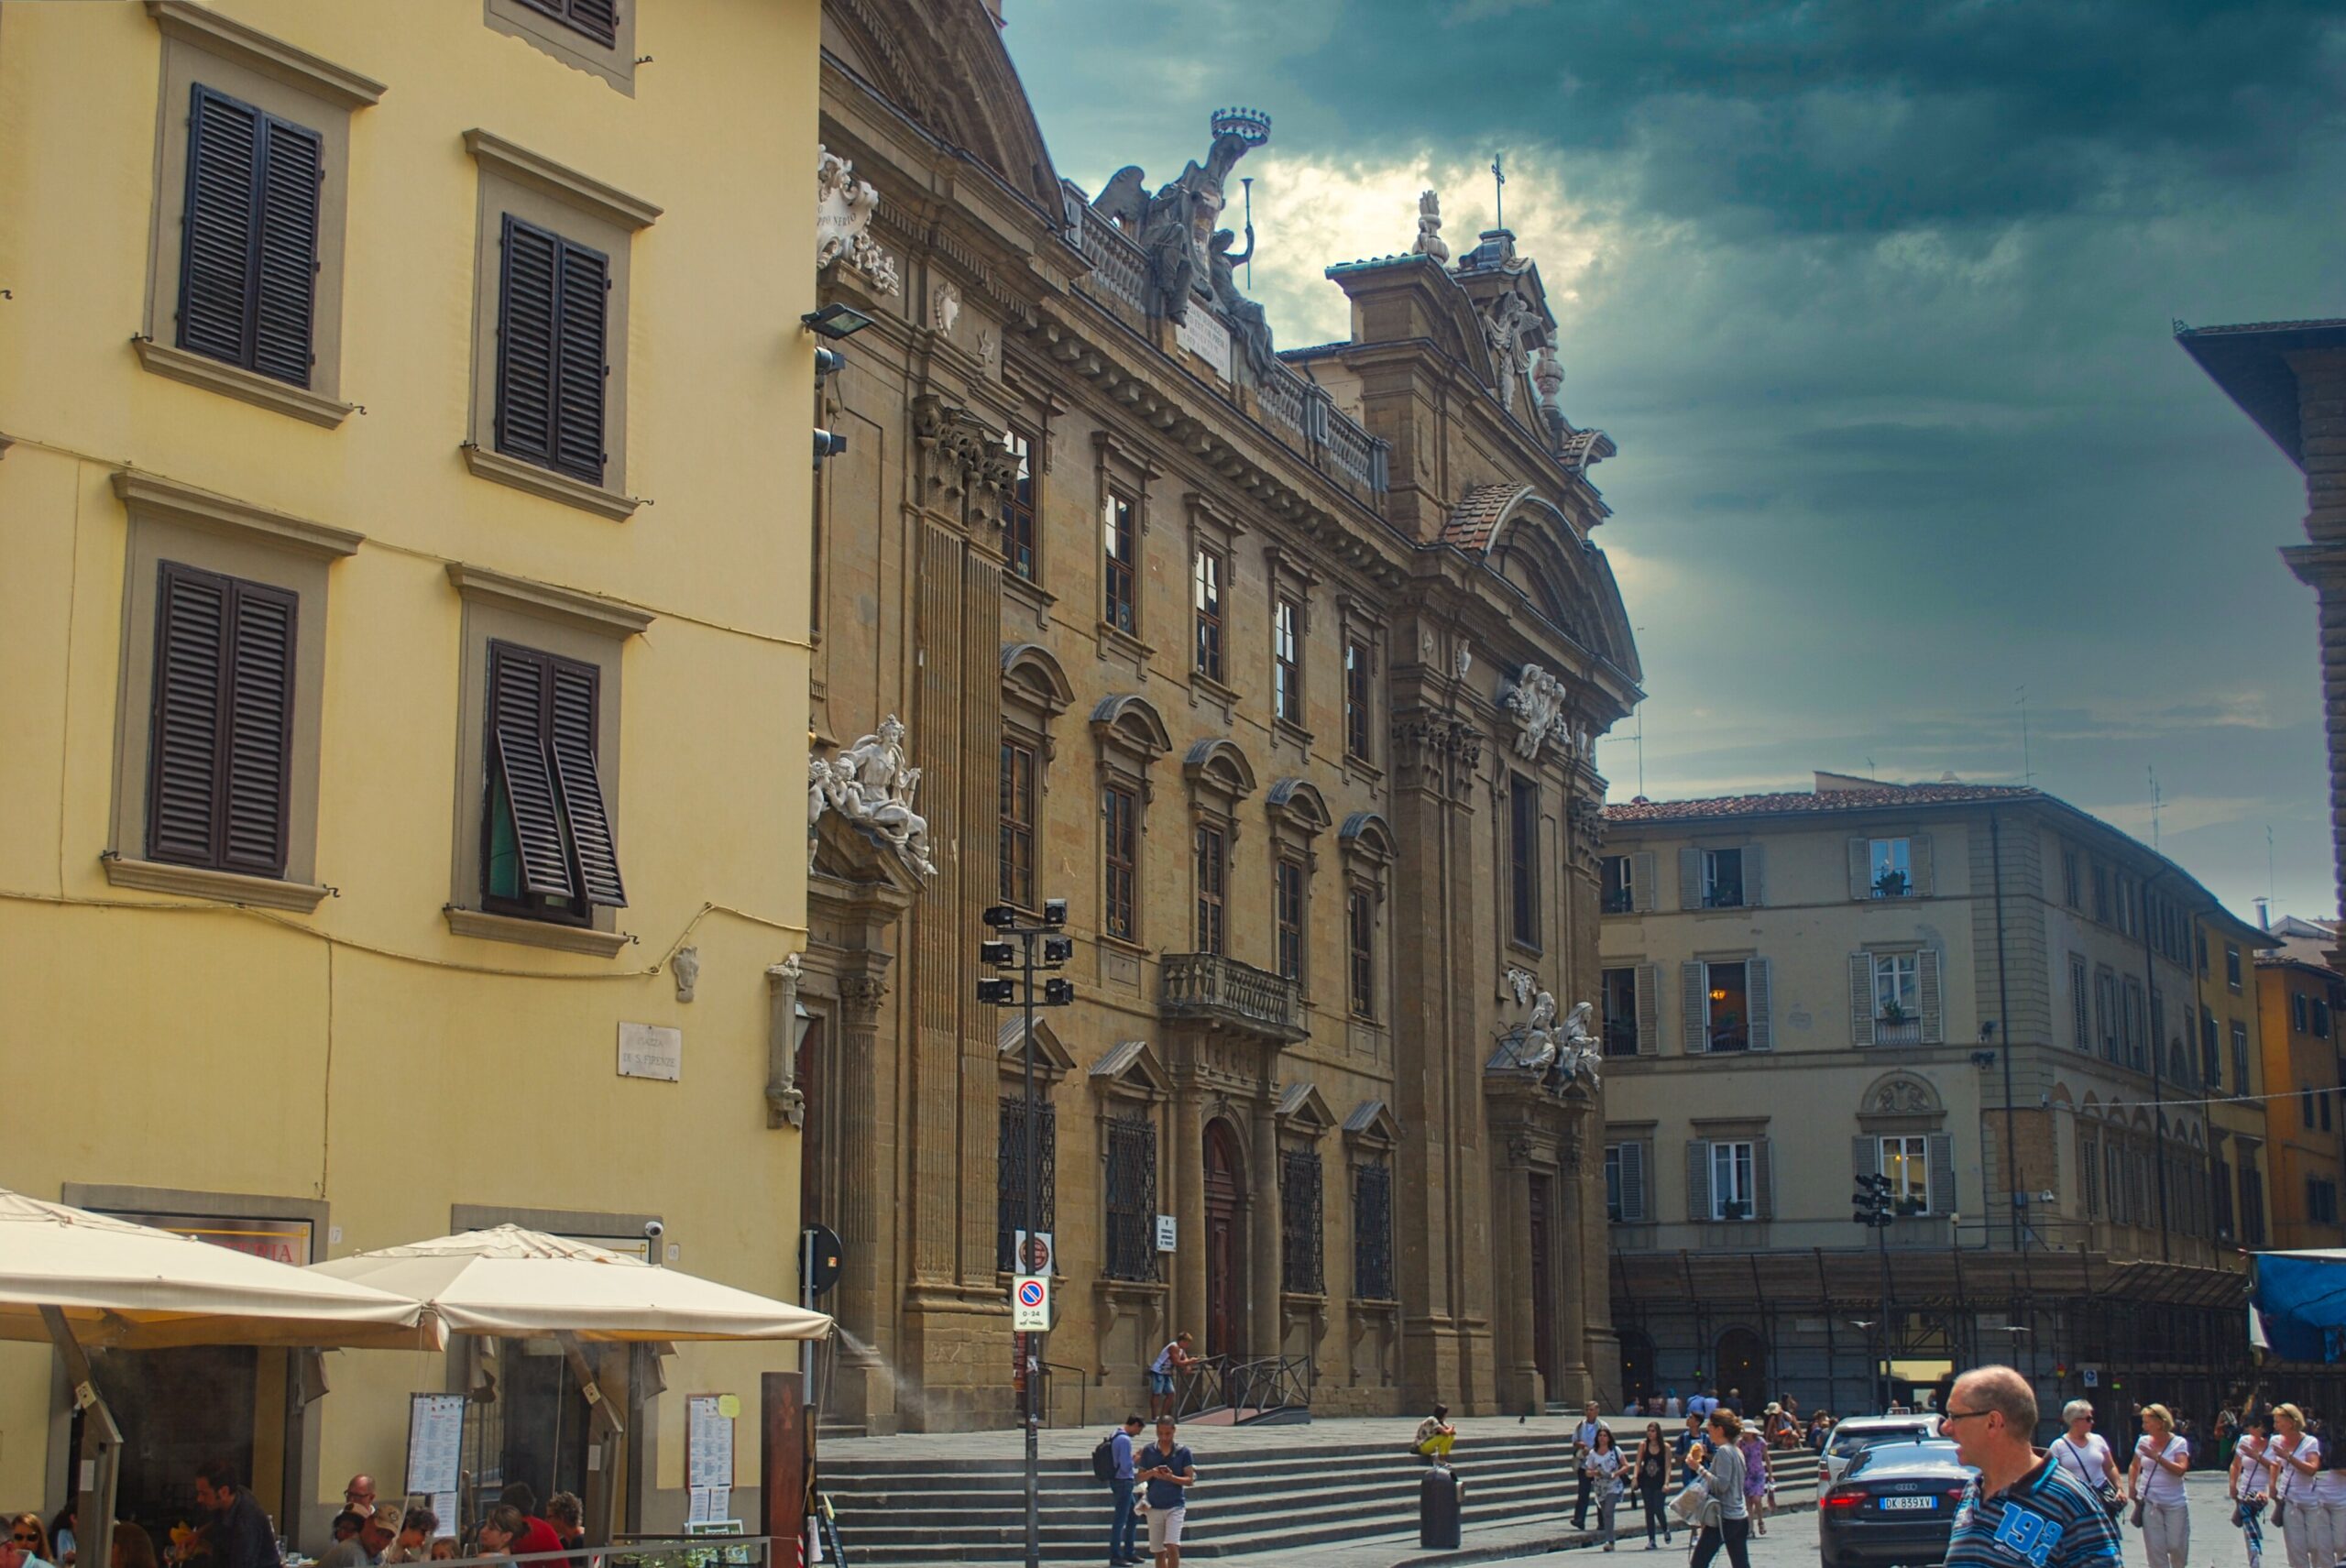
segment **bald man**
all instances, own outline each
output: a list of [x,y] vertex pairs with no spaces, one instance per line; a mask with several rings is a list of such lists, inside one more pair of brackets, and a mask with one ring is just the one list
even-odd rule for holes
[[1946,1561],[1946,1568],[2121,1568],[2121,1546],[2116,1525],[2088,1489],[2032,1442],[2037,1420],[2036,1398],[2029,1382],[2011,1367],[1990,1366],[1969,1371],[1955,1381],[1940,1417],[1939,1431],[1957,1444],[1959,1459],[1979,1471],[1957,1508]]

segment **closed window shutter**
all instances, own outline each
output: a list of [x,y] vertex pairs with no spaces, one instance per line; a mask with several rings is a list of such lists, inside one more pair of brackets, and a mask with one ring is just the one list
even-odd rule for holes
[[1848,839],[1849,897],[1858,901],[1872,898],[1870,862],[1869,858],[1870,847],[1869,839],[1862,836]]
[[1957,1201],[1957,1174],[1955,1169],[1953,1138],[1948,1134],[1932,1134],[1927,1140],[1929,1198],[1932,1213],[1943,1215],[1956,1213]]
[[1917,956],[1919,1002],[1923,1041],[1935,1044],[1943,1042],[1943,1010],[1940,971],[1940,956],[1935,949],[1924,949]]
[[559,304],[554,468],[592,484],[602,485],[606,463],[605,446],[606,340],[609,266],[605,255],[565,241],[562,246]]
[[1687,911],[1704,907],[1701,850],[1686,848],[1679,850],[1680,908]]
[[1639,1055],[1659,1055],[1660,1040],[1658,992],[1659,988],[1659,965],[1642,964],[1636,967],[1635,986],[1637,1050]]
[[1744,846],[1741,855],[1744,902],[1747,906],[1760,906],[1765,904],[1764,855],[1763,846],[1754,843]]
[[1650,851],[1640,851],[1634,856],[1633,886],[1633,902],[1638,912],[1653,912],[1658,906],[1656,882],[1656,855]]
[[1875,1043],[1875,1005],[1872,954],[1858,951],[1849,956],[1849,1002],[1853,1045],[1869,1046]]
[[1617,1155],[1620,1181],[1620,1217],[1624,1223],[1642,1223],[1646,1218],[1646,1150],[1643,1143],[1630,1142],[1617,1146]]
[[310,385],[323,159],[322,138],[316,132],[269,116],[265,119],[256,269],[252,368],[300,387]]
[[506,214],[503,223],[499,338],[497,439],[499,452],[550,467],[554,466],[554,423],[553,388],[556,367],[556,295],[561,242],[556,236]]
[[1686,1146],[1687,1219],[1691,1222],[1708,1222],[1712,1217],[1710,1189],[1710,1143],[1706,1140],[1689,1140]]
[[619,0],[568,0],[568,22],[580,31],[606,47],[615,45],[617,38]]
[[[535,896],[568,898],[575,893],[543,729],[551,663],[544,655],[494,641],[489,645],[489,740],[498,777],[503,781],[520,858],[522,891]],[[493,790],[488,809],[496,807]]]
[[1682,985],[1683,1048],[1687,1054],[1703,1054],[1707,1048],[1706,968],[1704,963],[1698,961],[1682,964]]
[[552,666],[551,749],[554,763],[554,776],[573,844],[583,892],[592,904],[623,908],[626,899],[604,797],[599,786],[596,753],[596,728],[598,674],[593,667],[557,661]]
[[1753,1196],[1752,1217],[1763,1221],[1772,1219],[1774,1196],[1771,1139],[1762,1136],[1753,1140]]
[[1747,990],[1749,1014],[1748,1040],[1749,1050],[1760,1051],[1772,1049],[1770,963],[1766,958],[1753,958],[1746,962]]
[[1935,863],[1930,835],[1918,833],[1909,836],[1909,859],[1913,894],[1919,896],[1928,896],[1935,894]]
[[193,89],[191,110],[179,318],[179,345],[192,352],[236,364],[246,363],[258,196],[256,192],[264,132],[259,110],[199,85]]
[[225,743],[223,755],[221,862],[222,869],[278,878],[285,872],[294,694],[297,597],[288,591],[238,581],[232,589],[232,630],[225,672]]
[[1862,1181],[1880,1173],[1880,1157],[1879,1138],[1871,1135],[1857,1135],[1852,1139],[1852,1167],[1853,1176]]
[[147,856],[152,860],[208,867],[217,865],[219,839],[216,784],[220,759],[222,674],[229,638],[230,587],[228,579],[168,561],[160,567],[148,774]]

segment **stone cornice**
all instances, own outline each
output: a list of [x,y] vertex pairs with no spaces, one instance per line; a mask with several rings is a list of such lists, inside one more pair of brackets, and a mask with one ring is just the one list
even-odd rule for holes
[[148,0],[148,11],[164,36],[183,41],[316,96],[340,108],[355,110],[376,104],[387,90],[386,85],[275,38],[221,13],[214,5],[194,4],[192,0]]

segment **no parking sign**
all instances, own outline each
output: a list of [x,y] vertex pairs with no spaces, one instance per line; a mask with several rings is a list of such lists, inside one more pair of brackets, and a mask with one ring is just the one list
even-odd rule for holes
[[1035,1276],[1019,1276],[1014,1281],[1012,1302],[1014,1323],[1014,1332],[1048,1332],[1049,1326],[1049,1278]]

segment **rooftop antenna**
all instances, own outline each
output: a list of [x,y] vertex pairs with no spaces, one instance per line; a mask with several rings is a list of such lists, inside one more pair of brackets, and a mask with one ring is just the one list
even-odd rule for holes
[[[1646,787],[1643,759],[1643,707],[1640,703],[1638,712],[1638,728],[1635,738],[1638,777],[1638,795],[1642,799],[1646,795]],[[2269,832],[2268,828],[2268,850],[2269,847]]]
[[2163,800],[2156,777],[2154,765],[2146,765],[2149,784],[2151,818],[2154,851],[2160,848],[2160,817]]
[[1504,188],[1506,178],[1503,169],[1503,154],[1496,154],[1490,169],[1495,177],[1495,228],[1503,229],[1505,225],[1503,213]]
[[1869,770],[1869,779],[1874,782],[1878,782],[1878,772],[1873,759],[1869,755],[1866,759]]
[[1253,232],[1251,200],[1252,177],[1242,177],[1242,186],[1244,202],[1245,226],[1249,238],[1245,265],[1246,274],[1246,291],[1252,295],[1252,260],[1255,247],[1252,237]]
[[2267,895],[2268,904],[2276,903],[2274,870],[2274,834],[2269,823],[2264,829],[2267,851],[2268,889]]
[[2023,752],[2023,787],[2033,787],[2033,769],[2030,759],[2030,738],[2029,734],[2026,684],[2023,684],[2016,688]]

